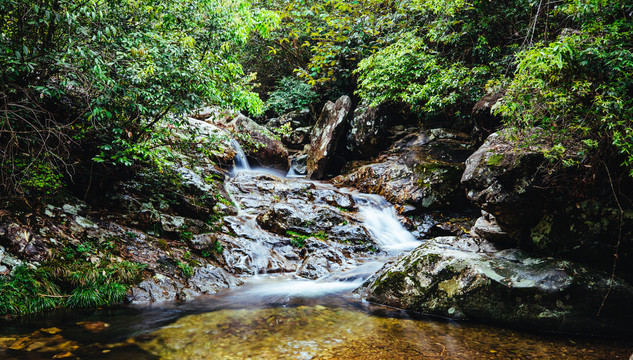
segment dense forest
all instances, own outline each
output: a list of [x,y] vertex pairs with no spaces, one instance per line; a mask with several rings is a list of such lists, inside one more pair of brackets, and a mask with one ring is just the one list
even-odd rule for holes
[[[183,159],[182,152],[195,149],[212,165],[227,168],[226,155],[236,156],[218,138],[185,133],[191,115],[205,108],[240,112],[261,125],[290,113],[307,112],[307,126],[314,126],[325,104],[347,94],[352,109],[377,108],[388,114],[386,127],[449,128],[467,136],[472,146],[480,146],[489,135],[500,132],[515,152],[536,152],[545,160],[536,167],[542,178],[533,188],[561,197],[552,204],[566,210],[542,215],[513,233],[515,224],[486,207],[512,239],[512,246],[556,257],[583,259],[583,246],[549,240],[565,211],[579,217],[579,229],[597,228],[596,237],[609,233],[608,249],[594,250],[600,257],[587,262],[604,270],[612,281],[617,275],[631,280],[633,246],[630,240],[633,196],[633,0],[404,0],[398,1],[376,0],[0,0],[0,220],[0,245],[10,248],[9,234],[33,226],[31,213],[52,212],[75,199],[110,216],[114,194],[139,184],[138,199],[163,191],[165,208],[141,206],[137,212],[183,214],[201,221],[166,228],[151,233],[154,223],[141,223],[162,250],[190,243],[203,230],[220,232],[223,215],[231,215],[231,198],[220,188],[225,175],[211,171],[204,178],[214,194],[198,193],[177,198],[183,190],[171,165]],[[78,242],[70,236],[54,243],[46,256],[27,258],[33,266],[19,266],[0,274],[0,315],[22,315],[60,307],[95,307],[122,302],[132,285],[139,283],[150,270],[136,258],[125,257],[116,236]],[[226,244],[215,238],[208,248],[184,251],[170,266],[189,279],[201,261],[218,261]],[[341,151],[344,163],[322,178],[333,177],[373,158],[379,151]],[[302,247],[309,236],[326,237],[320,230],[303,234],[283,228],[293,247]],[[290,122],[270,128],[271,138],[283,138],[295,129]],[[238,140],[258,150],[258,135],[232,134]],[[487,166],[505,165],[502,154],[488,156]],[[139,237],[121,230],[129,243]],[[613,289],[610,284],[598,314]],[[517,197],[527,190],[516,185]]]
[[[180,4],[163,1],[36,1],[2,1],[2,82],[2,188],[11,193],[35,196],[67,187],[88,187],[74,176],[81,169],[92,168],[94,173],[104,177],[115,167],[132,167],[147,161],[161,161],[157,150],[166,136],[155,125],[164,120],[178,125],[178,116],[206,104],[237,108],[255,116],[264,113],[274,115],[321,103],[340,94],[353,94],[357,101],[376,105],[390,101],[424,122],[432,121],[487,133],[501,126],[512,127],[518,137],[527,129],[539,128],[539,140],[554,143],[547,155],[557,167],[591,167],[593,174],[609,168],[615,181],[633,175],[633,149],[631,124],[633,60],[631,52],[632,4],[626,1],[499,2],[477,1],[275,1],[261,3],[205,1],[199,0]],[[488,99],[483,116],[473,116],[473,106]]]

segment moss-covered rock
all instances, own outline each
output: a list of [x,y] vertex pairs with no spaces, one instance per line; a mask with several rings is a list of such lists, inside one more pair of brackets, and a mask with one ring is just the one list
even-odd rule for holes
[[363,291],[369,301],[405,309],[462,320],[466,319],[541,330],[605,334],[610,333],[631,332],[630,324],[633,319],[633,287],[617,277],[612,282],[610,275],[571,262],[547,258],[532,257],[519,250],[496,251],[490,244],[470,238],[443,237],[430,240],[409,254],[386,266],[371,280],[365,284]]
[[[484,210],[483,216],[475,223],[472,233],[505,248],[516,247],[537,252],[544,255],[565,258],[610,271],[615,267],[617,274],[629,280],[633,279],[633,210],[627,199],[633,196],[631,187],[622,186],[615,192],[609,179],[593,179],[594,184],[585,184],[580,181],[588,170],[584,167],[561,168],[547,159],[547,154],[552,148],[551,141],[523,139],[507,130],[489,136],[485,143],[466,161],[466,168],[461,180],[467,191],[467,197]],[[520,136],[537,138],[540,132],[536,129]],[[618,194],[619,201],[615,201],[614,193]]]
[[435,129],[427,132],[413,133],[406,136],[395,144],[386,152],[367,165],[361,166],[347,174],[339,176],[332,180],[339,186],[352,186],[364,192],[379,194],[395,204],[411,206],[418,209],[441,209],[458,207],[465,204],[464,190],[460,183],[460,179],[464,169],[463,161],[471,154],[471,146],[467,135],[442,129]]

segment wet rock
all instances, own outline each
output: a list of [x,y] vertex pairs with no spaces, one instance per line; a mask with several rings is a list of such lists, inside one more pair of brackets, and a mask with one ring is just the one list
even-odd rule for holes
[[305,126],[309,125],[311,114],[308,108],[290,112],[276,118],[269,119],[266,123],[266,127],[272,130],[274,128],[278,128],[288,123],[294,128]]
[[188,286],[185,290],[189,298],[190,298],[204,294],[213,294],[225,288],[234,287],[241,285],[242,281],[235,277],[225,270],[219,267],[208,264],[207,265],[195,268],[193,275],[187,280]]
[[394,113],[394,109],[385,104],[373,107],[365,104],[360,104],[354,111],[354,115],[350,123],[349,129],[347,136],[346,148],[353,156],[364,159],[368,159],[376,155],[387,147],[389,138],[387,133],[388,127],[396,125],[398,117]]
[[[600,334],[630,332],[630,324],[633,319],[633,287],[617,278],[611,284],[610,275],[571,262],[547,258],[531,257],[517,249],[498,251],[488,243],[467,237],[446,237],[430,240],[392,264],[385,266],[370,282],[366,283],[365,294],[370,301],[410,310],[458,319],[468,319],[511,326],[553,331],[592,333]],[[607,291],[610,295],[603,304]]]
[[195,268],[191,277],[184,281],[179,278],[158,273],[133,287],[127,299],[128,302],[135,303],[140,303],[159,302],[190,299],[205,294],[213,294],[223,289],[240,285],[241,281],[223,269],[213,265],[207,264]]
[[43,239],[40,235],[33,233],[31,228],[25,226],[21,226],[15,223],[9,223],[0,225],[0,245],[4,246],[10,253],[20,256],[29,261],[33,261],[40,262],[49,258],[51,254]]
[[525,148],[518,148],[504,138],[504,133],[494,133],[488,137],[485,143],[467,159],[465,169],[461,179],[462,184],[466,187],[468,198],[487,212],[492,214],[502,229],[519,228],[536,224],[548,202],[547,193],[538,188],[543,186],[543,174],[540,169],[544,162],[544,149],[539,147]]
[[296,273],[299,276],[310,279],[317,279],[330,274],[330,273],[344,268],[349,267],[348,262],[344,254],[339,250],[332,248],[321,248],[323,249],[318,249],[308,254],[299,268]]
[[[490,135],[486,141],[466,162],[466,168],[461,180],[467,191],[468,198],[485,211],[472,230],[474,234],[504,247],[517,247],[549,256],[562,257],[609,271],[617,261],[616,271],[619,275],[633,281],[633,215],[633,209],[624,207],[621,214],[614,201],[610,183],[604,180],[591,185],[591,189],[583,188],[582,179],[585,167],[567,168],[554,167],[545,156],[554,146],[551,141],[517,140],[517,136],[527,136],[532,139],[542,136],[540,129],[533,129],[524,134],[514,134],[508,130]],[[620,185],[622,197],[631,197],[633,187],[625,185],[629,180],[624,179],[624,184]]]
[[247,275],[254,275],[262,273],[272,273],[291,272],[296,270],[297,265],[288,260],[293,256],[287,256],[287,248],[284,249],[286,253],[280,255],[276,250],[277,246],[274,242],[260,242],[242,238],[223,235],[218,239],[222,244],[224,249],[220,255],[224,263],[230,271],[236,274]]
[[327,176],[333,161],[340,137],[343,135],[346,125],[347,116],[352,106],[351,99],[347,96],[342,96],[335,103],[327,102],[324,107],[311,135],[311,145],[307,160],[307,177],[314,179],[321,179]]
[[185,285],[181,280],[165,276],[161,274],[156,274],[152,277],[144,280],[139,284],[132,288],[131,293],[128,297],[128,302],[135,303],[162,302],[167,301],[171,301],[179,299],[181,290]]
[[482,216],[477,219],[471,230],[471,235],[475,237],[479,237],[493,242],[499,246],[504,247],[510,247],[515,243],[506,232],[501,229],[493,215],[490,214],[482,210]]
[[261,167],[272,167],[280,170],[287,171],[289,166],[288,157],[288,151],[278,137],[265,127],[258,124],[249,118],[241,114],[230,114],[216,119],[214,124],[229,130],[240,144],[242,148],[249,158],[254,159]]
[[297,128],[291,129],[289,133],[281,135],[282,142],[291,149],[299,150],[303,149],[305,145],[310,143],[310,136],[312,129],[311,127],[301,127]]
[[290,173],[294,175],[306,175],[307,171],[307,163],[306,165],[307,158],[307,154],[297,154],[290,157]]
[[352,186],[361,191],[381,195],[391,202],[404,206],[425,209],[455,208],[466,203],[460,180],[464,167],[462,162],[470,153],[470,145],[467,135],[440,129],[435,129],[428,132],[415,133],[407,136],[394,144],[388,151],[377,158],[371,164],[363,165],[346,174],[334,178],[333,182],[338,186]]

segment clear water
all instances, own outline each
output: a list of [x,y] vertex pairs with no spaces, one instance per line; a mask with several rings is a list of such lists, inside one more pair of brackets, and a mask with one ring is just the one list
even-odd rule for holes
[[[355,300],[343,284],[337,291],[327,283],[311,282],[284,277],[261,277],[243,287],[183,304],[166,304],[150,307],[128,307],[90,312],[65,312],[1,325],[0,334],[0,359],[50,359],[54,356],[73,354],[71,358],[96,359],[383,359],[628,359],[633,351],[633,343],[628,339],[579,338],[555,334],[539,334],[468,323],[458,323],[436,318],[428,318]],[[99,321],[109,324],[104,329],[92,332],[77,324],[87,321]],[[8,349],[6,338],[23,339],[22,348]],[[60,331],[53,336],[37,329],[57,326]]]

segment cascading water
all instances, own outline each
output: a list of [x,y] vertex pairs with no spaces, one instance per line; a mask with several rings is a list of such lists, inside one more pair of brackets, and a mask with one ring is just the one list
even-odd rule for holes
[[421,244],[410,232],[405,229],[398,219],[396,212],[393,206],[383,198],[377,195],[363,194],[356,194],[354,199],[359,206],[360,213],[364,220],[364,225],[371,234],[375,241],[385,250],[392,252],[399,252],[413,249]]
[[235,139],[231,138],[230,144],[236,152],[236,155],[234,159],[234,167],[233,172],[241,171],[245,170],[249,170],[251,169],[245,154],[243,150],[239,144]]
[[[227,188],[233,200],[242,210],[235,216],[226,217],[225,219],[238,237],[249,239],[245,249],[248,255],[252,273],[259,274],[267,273],[271,266],[266,259],[279,262],[279,258],[289,256],[288,250],[280,247],[288,236],[281,233],[274,234],[261,228],[256,220],[257,216],[276,206],[286,209],[287,215],[272,215],[284,217],[283,222],[286,217],[297,219],[314,216],[315,221],[330,221],[326,219],[318,220],[320,213],[329,214],[333,211],[343,213],[334,216],[347,216],[350,223],[355,224],[359,232],[369,235],[375,244],[384,251],[370,257],[366,255],[352,259],[349,266],[343,265],[337,270],[329,270],[329,274],[321,274],[317,280],[304,279],[299,267],[294,275],[285,271],[285,275],[271,275],[257,276],[247,281],[247,285],[233,291],[236,295],[280,301],[296,297],[307,298],[314,298],[351,291],[359,287],[372,275],[381,268],[385,261],[403,251],[410,250],[421,244],[401,224],[392,205],[379,195],[364,194],[352,190],[336,188],[330,184],[311,180],[274,174],[269,171],[256,169],[247,172],[234,170]],[[316,249],[324,249],[325,244],[318,245],[318,239],[313,239],[311,247],[301,258],[307,257]],[[347,213],[343,207],[336,208],[336,198],[355,209]],[[231,253],[226,255],[228,263],[238,263]],[[252,247],[256,244],[268,244],[260,246],[256,249]],[[322,200],[311,200],[315,196]]]

